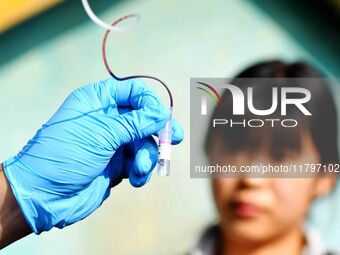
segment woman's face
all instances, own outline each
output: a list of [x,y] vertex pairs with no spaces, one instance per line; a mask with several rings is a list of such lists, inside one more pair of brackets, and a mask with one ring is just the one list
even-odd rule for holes
[[[217,208],[220,216],[223,233],[236,240],[259,241],[267,240],[299,226],[303,221],[308,211],[311,202],[319,195],[324,195],[330,191],[334,183],[334,179],[328,178],[299,178],[297,179],[289,178],[216,178],[212,180],[213,192]],[[219,155],[218,152],[211,154],[210,158],[212,163],[225,164],[231,164],[237,166],[246,165],[253,165],[258,163],[283,164],[289,164],[320,163],[319,155],[309,136],[304,136],[301,151],[298,155],[292,155],[279,162],[273,162],[265,151],[259,151],[251,156],[245,152],[238,153],[231,156],[225,155]]]

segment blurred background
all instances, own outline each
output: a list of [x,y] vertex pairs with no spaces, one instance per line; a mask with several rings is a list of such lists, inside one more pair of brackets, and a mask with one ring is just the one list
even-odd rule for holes
[[[184,125],[187,140],[173,149],[171,177],[163,178],[154,175],[151,182],[143,188],[135,189],[125,182],[113,189],[110,197],[101,208],[84,220],[63,230],[56,229],[38,236],[31,235],[3,250],[1,254],[50,254],[117,254],[121,255],[140,254],[182,254],[194,244],[202,229],[217,219],[210,192],[209,179],[190,179],[189,160],[189,91],[190,77],[230,77],[247,66],[261,60],[276,58],[290,61],[300,59],[309,61],[329,74],[340,77],[340,2],[335,0],[306,1],[282,0],[273,1],[267,0],[210,1],[206,0],[89,0],[93,9],[104,21],[111,22],[128,13],[140,13],[142,20],[138,29],[120,33],[111,33],[107,47],[110,66],[118,75],[139,74],[155,75],[169,84],[174,94],[176,118]],[[109,77],[104,67],[101,55],[101,43],[104,31],[89,20],[79,0],[0,0],[0,114],[1,118],[0,133],[0,161],[4,160],[17,153],[38,128],[50,117],[71,91],[77,87]],[[323,234],[325,241],[330,248],[340,248],[337,238],[340,234],[340,222],[335,217],[339,211],[340,191],[336,190],[333,196],[315,205],[309,219]],[[164,100],[168,100],[165,91],[157,84],[149,83]]]

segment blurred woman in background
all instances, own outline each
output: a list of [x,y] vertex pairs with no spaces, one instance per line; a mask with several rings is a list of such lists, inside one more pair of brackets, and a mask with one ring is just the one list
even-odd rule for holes
[[[317,231],[305,223],[311,204],[317,199],[330,193],[336,184],[336,176],[304,176],[304,178],[262,178],[252,178],[248,176],[221,178],[214,178],[211,184],[216,205],[220,218],[218,225],[208,228],[190,254],[195,255],[282,255],[313,255],[336,254],[327,251]],[[252,79],[254,104],[260,109],[268,109],[272,102],[272,86],[280,88],[288,85],[281,80],[296,78],[316,78],[307,83],[299,79],[294,80],[294,85],[307,88],[311,93],[311,99],[305,106],[313,115],[308,118],[296,107],[289,110],[287,116],[296,119],[299,123],[297,127],[291,128],[263,126],[258,128],[244,127],[240,128],[210,127],[206,137],[205,149],[210,163],[223,165],[230,164],[237,166],[245,165],[266,164],[276,165],[305,164],[339,164],[338,154],[337,115],[335,104],[327,84],[318,71],[306,63],[300,62],[289,64],[279,61],[270,61],[257,64],[248,68],[241,73],[230,83],[239,87],[244,93],[250,84],[248,78]],[[236,118],[232,114],[232,100],[230,92],[226,90],[223,94],[222,99],[223,105],[215,108],[212,118]],[[242,118],[254,118],[253,113],[247,112]],[[258,120],[265,116],[256,116]]]

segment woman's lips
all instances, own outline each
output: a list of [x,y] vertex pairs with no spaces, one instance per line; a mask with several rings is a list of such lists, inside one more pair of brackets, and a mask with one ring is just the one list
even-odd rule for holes
[[244,218],[252,218],[257,216],[261,213],[261,209],[257,206],[251,203],[243,202],[233,202],[232,205],[232,209],[235,214],[239,217]]

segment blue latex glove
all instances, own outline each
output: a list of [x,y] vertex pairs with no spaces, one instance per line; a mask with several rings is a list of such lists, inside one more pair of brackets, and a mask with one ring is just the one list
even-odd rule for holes
[[[118,184],[124,178],[129,178],[131,185],[138,187],[144,185],[149,179],[157,161],[158,148],[156,143],[151,135],[156,134],[166,123],[170,115],[169,109],[161,104],[160,100],[145,84],[142,80],[128,80],[120,82],[113,79],[109,79],[77,89],[70,95],[50,120],[39,130],[18,155],[4,162],[4,170],[13,192],[30,227],[36,233],[49,230],[54,226],[61,228],[85,218],[100,206],[105,199],[109,196],[110,188]],[[183,130],[175,120],[173,126],[173,144],[179,143],[183,138]]]

